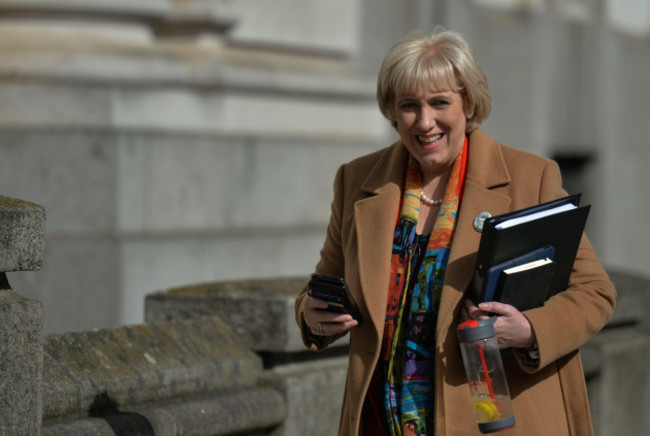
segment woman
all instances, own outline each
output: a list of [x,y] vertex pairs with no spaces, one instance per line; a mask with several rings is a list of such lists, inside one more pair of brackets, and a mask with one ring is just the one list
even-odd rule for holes
[[475,306],[465,295],[471,284],[480,237],[472,221],[483,210],[496,215],[565,196],[557,163],[501,144],[477,129],[490,112],[491,100],[485,76],[466,42],[457,34],[438,28],[431,35],[411,34],[391,48],[383,62],[378,79],[377,96],[380,109],[400,135],[400,140],[388,147],[343,165],[336,174],[330,222],[316,273],[343,276],[366,321],[361,325],[349,315],[323,311],[327,303],[309,296],[306,288],[296,300],[296,315],[306,346],[318,351],[350,331],[349,367],[340,425],[340,435],[416,434],[421,435],[479,435],[455,330],[464,319],[487,319],[486,311],[498,315],[495,328],[500,348],[516,350],[503,359],[518,424],[505,435],[592,435],[584,377],[578,349],[603,327],[613,313],[616,293],[587,238],[583,237],[567,289],[548,300],[544,306],[523,313],[511,306],[495,302]]

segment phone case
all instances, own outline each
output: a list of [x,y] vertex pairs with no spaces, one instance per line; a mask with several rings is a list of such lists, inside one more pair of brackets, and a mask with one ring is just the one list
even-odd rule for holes
[[333,312],[344,313],[349,313],[361,325],[363,321],[362,315],[349,290],[343,278],[341,277],[313,274],[309,283],[308,288],[311,296],[328,302],[328,310]]

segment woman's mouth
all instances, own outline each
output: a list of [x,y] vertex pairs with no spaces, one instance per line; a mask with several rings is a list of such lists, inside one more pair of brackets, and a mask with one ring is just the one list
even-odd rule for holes
[[430,135],[416,135],[417,140],[419,141],[421,145],[431,145],[433,144],[442,138],[444,134],[440,133],[442,134]]

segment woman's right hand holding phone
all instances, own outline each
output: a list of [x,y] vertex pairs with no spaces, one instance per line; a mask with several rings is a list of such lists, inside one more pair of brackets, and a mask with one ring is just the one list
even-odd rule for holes
[[341,334],[346,332],[359,324],[350,314],[344,313],[332,312],[327,310],[329,304],[325,301],[308,295],[304,302],[303,311],[303,317],[312,334],[318,336],[332,336]]

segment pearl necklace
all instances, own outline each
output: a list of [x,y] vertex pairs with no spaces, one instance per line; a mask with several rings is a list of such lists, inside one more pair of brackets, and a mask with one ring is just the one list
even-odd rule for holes
[[420,196],[420,201],[425,204],[429,206],[437,206],[443,203],[443,199],[438,199],[434,200],[427,197],[421,189]]

